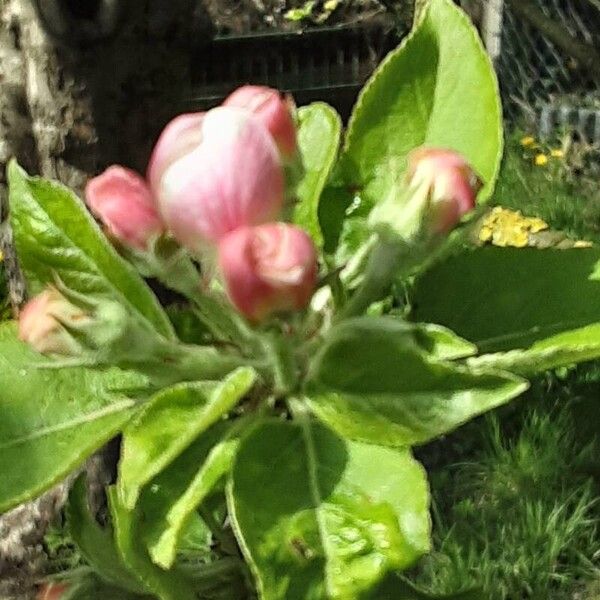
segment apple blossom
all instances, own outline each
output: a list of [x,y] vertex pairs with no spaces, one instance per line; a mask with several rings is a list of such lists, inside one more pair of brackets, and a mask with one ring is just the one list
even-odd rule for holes
[[258,119],[248,111],[227,107],[219,107],[200,115],[180,117],[169,124],[159,139],[149,165],[148,178],[162,215],[170,231],[180,243],[195,252],[202,251],[206,245],[218,242],[224,235],[240,227],[268,222],[277,218],[282,207],[284,194],[284,173],[274,141]]
[[219,246],[219,264],[224,283],[230,299],[239,311],[252,321],[258,321],[275,312],[287,310],[300,310],[306,306],[311,298],[315,287],[317,274],[317,264],[315,247],[310,237],[300,228],[284,223],[276,223],[238,229],[222,239]]
[[79,349],[78,344],[62,323],[72,323],[77,326],[91,321],[90,315],[71,303],[54,287],[50,287],[30,300],[23,308],[19,316],[18,329],[19,339],[27,343],[40,353],[64,355],[68,356],[76,354]]
[[147,169],[147,179],[152,189],[157,189],[163,174],[168,167],[194,150],[199,146],[202,140],[202,123],[206,112],[182,114],[171,120],[163,130],[154,147]]
[[144,179],[133,171],[120,166],[115,165],[110,167],[102,173],[88,182],[85,191],[85,201],[91,210],[104,224],[111,235],[125,246],[142,250],[146,249],[151,239],[160,235],[164,230],[164,226],[152,199],[151,193]]
[[422,147],[416,150],[410,155],[407,176],[410,188],[426,195],[429,205],[426,215],[429,226],[434,233],[441,233],[448,232],[458,223],[462,216],[470,211],[475,207],[477,194],[481,188],[482,182],[464,157],[456,151],[447,149]]
[[282,156],[286,159],[293,157],[296,151],[296,130],[292,115],[294,105],[291,97],[282,95],[279,91],[265,86],[245,85],[236,90],[224,101],[223,105],[245,109],[253,113],[269,131],[275,141]]
[[64,583],[56,582],[50,582],[42,585],[39,589],[36,598],[38,600],[59,600],[66,593],[68,589],[68,585]]

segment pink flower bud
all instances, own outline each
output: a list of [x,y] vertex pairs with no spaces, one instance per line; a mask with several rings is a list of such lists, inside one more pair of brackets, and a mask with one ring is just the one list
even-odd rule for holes
[[78,325],[91,321],[91,317],[81,309],[73,305],[54,288],[50,287],[28,302],[20,313],[18,326],[19,332],[19,339],[27,343],[40,353],[65,355],[70,356],[78,353],[79,346],[63,325],[63,323],[71,323]]
[[300,310],[307,305],[313,293],[317,275],[317,264],[315,247],[310,237],[302,230],[297,227],[283,223],[277,223],[251,227],[240,228],[222,239],[219,246],[219,265],[229,297],[238,310],[252,321],[258,321],[275,312],[289,310]]
[[85,195],[86,202],[90,209],[104,224],[108,230],[109,234],[126,246],[142,250],[146,249],[151,239],[159,235],[165,230],[154,203],[149,189],[144,179],[134,172],[123,167],[114,165],[110,167],[100,175],[90,180],[86,186]]
[[458,223],[463,215],[472,210],[475,206],[477,194],[481,188],[482,182],[463,156],[453,150],[433,148],[419,148],[413,152],[409,158],[408,179],[411,188],[421,190],[429,196],[429,208],[427,216],[431,229],[436,233],[448,232]]
[[66,593],[68,589],[68,585],[63,583],[47,583],[40,586],[40,587],[36,596],[37,600],[59,600]]
[[168,125],[158,141],[149,165],[148,178],[167,226],[179,242],[193,251],[201,251],[207,243],[215,243],[228,233],[240,227],[263,223],[276,219],[282,207],[284,192],[284,175],[275,144],[259,120],[247,111],[219,106],[203,115],[180,117]]
[[152,190],[158,189],[161,178],[167,168],[197,148],[202,140],[202,123],[206,112],[181,114],[169,122],[161,134],[155,146],[150,159],[147,172],[147,178]]
[[276,90],[265,86],[246,85],[237,89],[224,101],[222,105],[248,110],[254,114],[269,131],[276,143],[282,156],[287,159],[292,158],[296,151],[296,130],[292,115],[294,104],[291,96],[284,96]]

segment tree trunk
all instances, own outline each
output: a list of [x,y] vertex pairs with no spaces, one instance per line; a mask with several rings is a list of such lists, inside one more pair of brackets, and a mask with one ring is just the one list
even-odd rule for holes
[[5,167],[12,156],[19,157],[24,167],[32,171],[38,171],[38,159],[25,87],[25,62],[21,47],[21,33],[19,8],[14,0],[9,0],[0,6],[0,187],[0,247],[2,251],[9,280],[9,294],[13,308],[18,307],[24,296],[23,282],[12,247],[10,230],[7,224],[8,209]]
[[599,13],[600,11],[600,0],[587,0],[587,3],[597,10]]
[[[59,180],[81,194],[87,178],[112,163],[120,163],[144,171],[151,147],[164,124],[179,111],[181,97],[188,92],[192,35],[201,36],[206,24],[198,14],[196,0],[173,0],[167,4],[159,0],[104,0],[98,4],[111,9],[118,3],[125,9],[119,31],[106,31],[88,15],[68,13],[74,3],[61,0],[40,0],[41,13],[52,34],[43,27],[31,0],[0,0],[0,242],[10,280],[10,296],[15,312],[25,297],[25,290],[12,247],[7,218],[8,211],[5,166],[13,156],[30,172]],[[0,599],[33,597],[35,580],[44,572],[44,554],[40,545],[48,524],[65,501],[67,484],[58,487],[41,498],[0,517]],[[113,464],[103,468],[93,477],[92,488],[99,489],[112,475]],[[96,457],[94,465],[103,463]]]

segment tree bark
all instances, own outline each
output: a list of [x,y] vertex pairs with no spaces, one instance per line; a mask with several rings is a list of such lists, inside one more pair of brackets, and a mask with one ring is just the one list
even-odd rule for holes
[[[60,0],[42,0],[44,9],[51,10],[52,36],[42,25],[31,0],[0,0],[0,240],[10,278],[10,296],[15,312],[25,297],[25,290],[11,242],[11,235],[7,220],[8,210],[5,168],[11,157],[15,157],[29,172],[59,180],[81,194],[87,179],[111,163],[119,163],[144,171],[151,147],[164,124],[179,111],[181,97],[189,91],[191,44],[206,29],[195,0],[173,0],[167,4],[159,0],[105,0],[109,5],[119,1],[126,8],[120,30],[109,39],[87,18],[83,24],[65,8],[74,4]],[[41,543],[47,527],[65,500],[68,487],[65,483],[34,502],[22,506],[0,517],[0,599],[25,599],[33,597],[36,579],[44,573],[44,555]],[[114,456],[112,462],[98,469],[103,457],[93,459],[92,489],[100,490],[113,474]]]
[[585,0],[586,2],[599,12],[600,12],[600,0]]
[[38,159],[25,87],[25,62],[21,47],[22,34],[20,24],[19,8],[14,0],[9,0],[0,6],[0,184],[0,247],[2,251],[9,282],[9,293],[12,306],[16,309],[24,299],[24,285],[12,247],[11,233],[7,223],[8,211],[6,177],[6,165],[12,156],[17,156],[27,170],[38,171]]

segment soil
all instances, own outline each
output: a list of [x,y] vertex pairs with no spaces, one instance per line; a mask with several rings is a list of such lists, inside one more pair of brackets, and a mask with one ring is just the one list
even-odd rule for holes
[[321,25],[354,25],[375,20],[386,20],[392,23],[398,19],[405,23],[411,22],[413,0],[339,0],[330,3],[325,0],[315,0],[312,4],[312,9],[306,11],[307,17],[295,20],[288,15],[290,10],[307,8],[310,4],[304,0],[202,0],[200,10],[204,10],[217,33],[226,34],[241,34],[253,32],[276,31],[294,31]]

